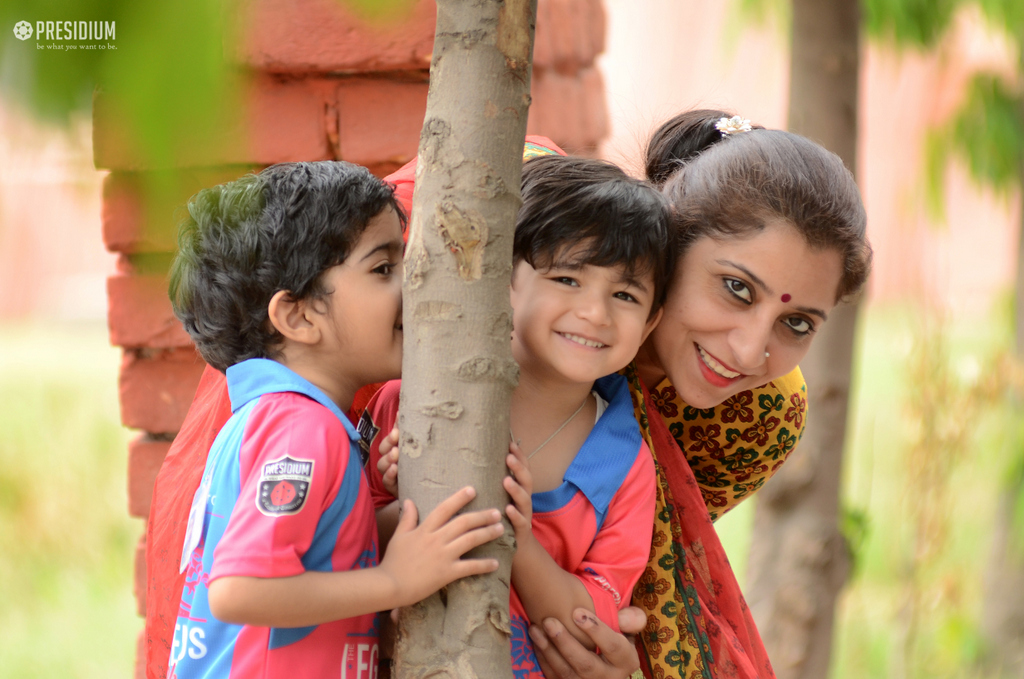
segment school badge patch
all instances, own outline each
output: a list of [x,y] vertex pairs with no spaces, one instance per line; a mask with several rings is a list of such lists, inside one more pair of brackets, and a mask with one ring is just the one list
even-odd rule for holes
[[360,439],[358,443],[360,450],[360,454],[363,466],[366,467],[369,459],[370,447],[380,430],[375,424],[369,412],[364,410],[357,424],[357,430],[360,435]]
[[278,516],[293,515],[301,511],[305,503],[313,474],[314,461],[298,459],[285,456],[264,464],[257,488],[256,504],[259,511],[268,516]]

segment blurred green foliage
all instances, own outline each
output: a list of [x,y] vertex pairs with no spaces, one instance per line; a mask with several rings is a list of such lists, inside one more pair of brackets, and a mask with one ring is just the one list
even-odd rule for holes
[[954,157],[963,159],[973,179],[1001,193],[1008,194],[1020,188],[1024,159],[1024,101],[1014,85],[1007,82],[1005,76],[982,72],[974,75],[968,85],[963,102],[948,122],[929,132],[926,142],[926,178],[929,207],[934,214],[941,216],[944,197],[945,170]]
[[[173,2],[135,2],[128,0],[8,0],[0,5],[0,54],[4,58],[0,73],[0,97],[20,104],[41,118],[65,124],[73,112],[89,108],[97,87],[118,119],[120,130],[149,166],[168,166],[176,148],[186,144],[216,144],[216,131],[236,107],[237,83],[225,57],[224,41],[230,26],[221,0],[177,0]],[[28,21],[35,28],[38,21],[114,21],[115,33],[113,40],[55,42],[37,34],[24,41],[14,37],[13,26],[19,21]],[[52,45],[65,46],[103,43],[103,49],[70,51],[48,48]]]
[[966,0],[861,0],[863,25],[867,34],[872,39],[886,41],[898,47],[913,47],[921,49],[932,49],[943,36],[950,25],[957,9]]
[[[863,27],[869,38],[890,43],[898,48],[930,49],[936,46],[950,25],[957,9],[970,0],[861,0],[861,8]],[[791,0],[733,0],[730,22],[737,21],[741,24],[763,25],[770,22],[785,28],[787,37],[791,20]],[[984,0],[995,3],[1013,4],[1015,0]],[[733,36],[729,32],[727,40]]]

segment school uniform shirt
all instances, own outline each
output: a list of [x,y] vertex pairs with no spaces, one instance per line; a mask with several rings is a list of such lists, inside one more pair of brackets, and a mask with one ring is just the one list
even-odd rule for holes
[[[632,590],[646,568],[650,552],[655,506],[655,471],[652,457],[639,432],[626,379],[619,374],[598,379],[593,390],[609,403],[565,473],[560,487],[532,495],[532,529],[538,541],[564,570],[575,575],[588,590],[599,618],[618,632],[618,611],[630,604]],[[370,402],[358,426],[370,450],[367,472],[375,506],[383,507],[395,499],[384,488],[378,468],[380,432],[390,432],[397,418],[400,381],[387,383]],[[513,587],[510,602],[512,661],[515,679],[543,679],[528,632],[530,623],[523,605]]]
[[194,497],[180,567],[186,575],[166,676],[180,679],[254,677],[265,679],[326,678],[359,679],[375,677],[378,660],[378,627],[375,613],[304,628],[275,628],[223,623],[210,614],[208,598],[208,583],[225,576],[283,578],[311,571],[342,571],[375,566],[378,558],[375,517],[357,443],[360,437],[348,419],[321,390],[280,363],[264,359],[250,359],[227,369],[227,381],[233,415],[214,440],[200,486]]

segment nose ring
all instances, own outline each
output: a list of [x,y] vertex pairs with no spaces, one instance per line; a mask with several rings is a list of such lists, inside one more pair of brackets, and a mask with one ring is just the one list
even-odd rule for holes
[[770,353],[766,351],[765,354],[765,356],[766,358],[770,357]]

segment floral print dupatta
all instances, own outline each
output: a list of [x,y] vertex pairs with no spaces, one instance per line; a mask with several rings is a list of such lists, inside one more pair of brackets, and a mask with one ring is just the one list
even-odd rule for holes
[[653,542],[648,567],[634,590],[633,602],[647,613],[647,624],[637,641],[643,674],[650,679],[678,678],[683,679],[768,679],[776,676],[717,534],[709,508],[724,513],[763,484],[788,456],[802,432],[806,406],[804,382],[799,370],[751,392],[742,392],[714,409],[699,411],[683,404],[666,381],[652,394],[640,382],[633,365],[626,370],[641,431],[653,454],[659,481]]

